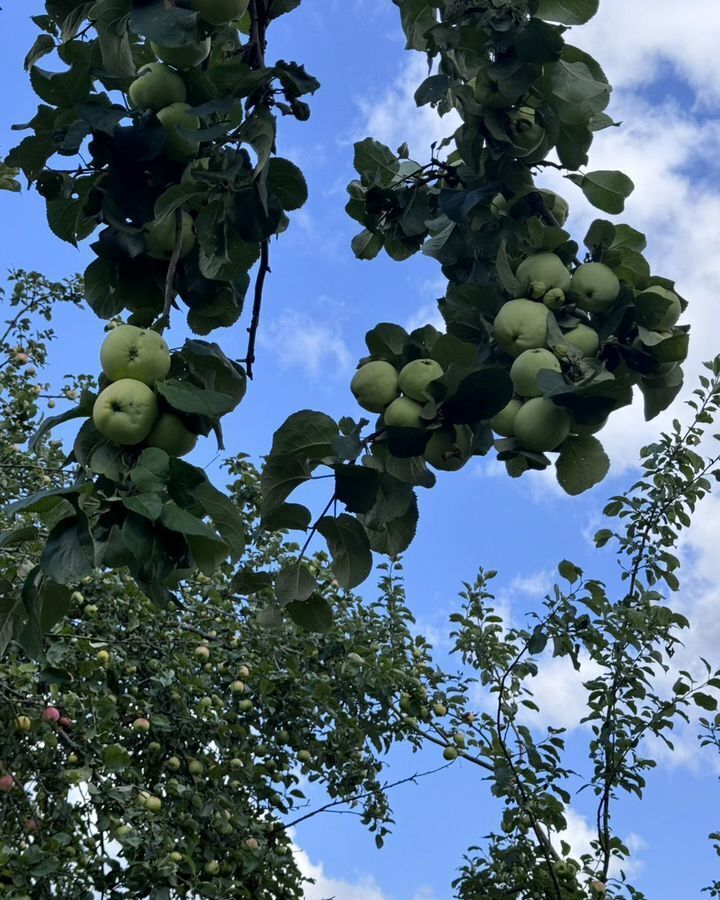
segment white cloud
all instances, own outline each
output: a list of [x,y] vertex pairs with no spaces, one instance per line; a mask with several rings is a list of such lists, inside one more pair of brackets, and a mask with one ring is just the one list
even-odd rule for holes
[[325,874],[324,864],[313,864],[307,853],[300,849],[294,849],[295,861],[304,877],[313,879],[315,883],[306,885],[304,892],[305,900],[388,900],[375,881],[371,876],[361,876],[353,883],[344,880],[332,878]]
[[459,116],[453,112],[441,118],[431,106],[416,107],[413,93],[428,74],[426,59],[418,54],[412,54],[407,60],[396,82],[386,90],[382,97],[370,99],[359,98],[357,102],[364,119],[359,136],[363,138],[369,135],[394,149],[404,142],[408,143],[411,157],[423,160],[429,156],[431,144],[437,143],[454,132],[461,122]]
[[290,311],[267,323],[260,332],[259,343],[274,352],[281,369],[299,368],[312,378],[321,375],[326,378],[329,371],[339,377],[346,375],[352,369],[353,359],[342,336],[340,329],[335,319],[329,317],[322,321],[300,312]]
[[[554,842],[559,850],[561,840],[566,841],[572,848],[571,855],[577,858],[584,853],[595,854],[590,845],[592,840],[597,839],[597,832],[584,816],[570,809],[566,813],[567,828],[556,837]],[[630,851],[630,858],[620,866],[616,860],[611,861],[610,872],[610,877],[618,877],[621,867],[628,878],[636,877],[643,867],[643,861],[637,855],[648,846],[640,836],[631,833],[624,838],[624,842]]]

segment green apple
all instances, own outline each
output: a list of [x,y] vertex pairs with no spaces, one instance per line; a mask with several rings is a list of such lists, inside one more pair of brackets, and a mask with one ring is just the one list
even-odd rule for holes
[[130,325],[121,325],[109,333],[101,346],[100,359],[103,372],[112,383],[121,380],[134,379],[148,386],[153,386],[157,380],[165,377],[170,369],[170,351],[162,336],[153,330],[140,328]]
[[577,306],[581,309],[594,314],[603,313],[610,309],[619,295],[620,289],[620,281],[610,267],[602,263],[596,262],[590,262],[580,266],[573,274],[570,289],[578,295]]
[[141,732],[148,732],[150,729],[150,721],[146,718],[142,717],[134,720],[132,727],[134,731]]
[[533,348],[525,351],[518,356],[513,363],[510,372],[511,379],[516,393],[525,398],[540,397],[542,393],[537,380],[539,372],[543,370],[549,370],[561,373],[561,366],[558,360],[551,351],[541,348]]
[[32,725],[31,721],[29,717],[25,715],[21,715],[16,718],[16,726],[19,731],[24,732],[30,732]]
[[516,97],[508,97],[502,94],[500,90],[498,81],[491,76],[486,69],[481,69],[475,77],[468,83],[473,89],[475,99],[480,105],[489,109],[501,109],[511,107],[515,101]]
[[397,371],[393,365],[385,361],[371,361],[361,366],[352,378],[350,389],[360,406],[368,411],[375,413],[382,413],[389,404],[399,396],[399,381]]
[[547,189],[539,189],[538,191],[542,196],[545,202],[547,208],[557,221],[561,228],[567,221],[569,214],[569,204],[565,199],[551,190]]
[[531,107],[520,107],[518,111],[512,114],[509,134],[514,150],[513,155],[528,162],[542,159],[549,148],[549,144],[546,138],[546,131],[542,124],[537,121],[536,111]]
[[220,870],[220,863],[216,860],[211,860],[205,864],[204,868],[204,872],[208,875],[214,876],[218,874]]
[[466,425],[459,425],[434,431],[424,451],[424,458],[433,468],[443,471],[457,471],[465,465],[472,455],[473,439],[473,430]]
[[517,399],[511,399],[507,405],[490,420],[490,425],[494,432],[502,437],[510,437],[514,436],[514,423],[516,415],[523,404],[521,400]]
[[667,310],[662,319],[654,326],[654,330],[658,332],[669,332],[679,319],[682,311],[682,307],[677,294],[659,285],[652,285],[646,289],[647,293],[657,294],[669,301],[670,305]]
[[600,339],[596,330],[582,323],[564,334],[565,341],[580,350],[584,358],[596,356],[600,347]]
[[152,50],[161,61],[179,69],[190,69],[196,67],[208,57],[211,49],[211,41],[209,37],[199,42],[176,47],[162,46],[151,40]]
[[178,771],[181,766],[181,760],[176,756],[171,756],[166,763],[167,767],[172,771]]
[[517,356],[525,350],[542,347],[546,345],[549,312],[548,308],[541,303],[522,298],[509,301],[503,305],[494,320],[493,328],[495,340],[504,351],[513,356]]
[[92,418],[96,429],[101,435],[109,440],[122,445],[133,445],[142,442],[147,436],[152,428],[158,413],[157,402],[153,391],[141,381],[129,378],[122,378],[112,384],[99,395],[94,404]]
[[222,25],[240,18],[245,14],[249,5],[249,0],[190,0],[191,7],[198,12],[203,20],[213,25]]
[[447,761],[451,762],[457,759],[458,755],[458,751],[456,747],[450,746],[446,746],[443,751],[443,758]]
[[172,851],[169,855],[170,859],[174,862],[179,863],[183,860],[183,856],[180,852],[176,851]]
[[185,129],[194,130],[200,127],[200,119],[189,112],[190,107],[187,103],[175,102],[163,108],[157,112],[157,117],[165,128],[166,136],[165,151],[170,160],[183,161],[195,155],[199,147],[199,141],[191,139],[182,134],[179,129]]
[[186,98],[186,86],[178,72],[161,63],[149,63],[140,67],[136,78],[129,87],[128,94],[131,103],[139,109],[148,109],[156,111],[176,102],[184,102]]
[[120,838],[124,837],[131,833],[132,833],[133,829],[131,825],[127,824],[124,824],[117,827],[114,832],[115,837]]
[[[146,224],[144,229],[147,251],[148,255],[156,259],[169,259],[174,251],[176,238],[176,216],[172,214]],[[195,244],[196,238],[193,218],[183,210],[181,218],[181,243],[180,258],[185,257],[192,249]]]
[[193,775],[201,775],[204,771],[204,767],[203,763],[199,760],[193,759],[188,764],[188,771]]
[[515,419],[515,436],[522,447],[531,451],[542,452],[555,450],[566,438],[570,432],[571,420],[569,413],[546,398],[539,397],[528,400],[519,411]]
[[180,457],[184,456],[193,450],[197,442],[197,436],[190,431],[177,416],[170,413],[160,413],[153,426],[146,440],[147,446],[158,448],[175,457]]
[[209,659],[210,653],[209,648],[205,645],[200,645],[195,648],[194,652],[195,656],[200,659],[205,660]]
[[423,427],[424,423],[420,415],[424,405],[406,397],[399,397],[390,404],[385,411],[383,416],[386,426],[393,427],[414,428],[419,429]]
[[297,754],[298,761],[304,764],[309,764],[312,760],[312,754],[306,749],[301,749]]
[[547,290],[542,297],[543,304],[549,309],[555,311],[561,309],[565,304],[565,292],[558,288],[552,288],[554,289]]
[[524,260],[518,267],[516,276],[520,284],[520,296],[525,297],[529,294],[534,283],[540,283],[546,285],[541,294],[556,288],[565,292],[570,288],[572,276],[561,259],[555,253],[543,252],[531,256]]
[[426,391],[430,383],[443,376],[444,370],[439,363],[431,359],[424,358],[414,360],[404,366],[399,375],[399,388],[407,397],[424,403],[427,399]]

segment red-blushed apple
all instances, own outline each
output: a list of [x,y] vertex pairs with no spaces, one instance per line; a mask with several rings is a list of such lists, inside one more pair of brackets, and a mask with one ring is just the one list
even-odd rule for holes
[[66,716],[61,716],[57,723],[63,728],[67,729],[71,728],[72,724],[72,720]]
[[14,785],[15,781],[13,776],[9,774],[4,775],[0,776],[0,792],[9,793],[12,789]]
[[150,729],[150,723],[148,719],[143,717],[139,717],[134,720],[132,724],[132,729],[137,732],[148,732]]
[[60,712],[57,708],[53,707],[48,707],[43,710],[42,716],[45,722],[53,724],[59,722],[61,716]]

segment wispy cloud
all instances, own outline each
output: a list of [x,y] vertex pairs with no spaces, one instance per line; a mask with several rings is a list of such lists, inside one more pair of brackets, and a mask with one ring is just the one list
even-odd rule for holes
[[282,370],[298,368],[311,377],[345,377],[353,368],[353,359],[343,337],[339,324],[332,318],[322,320],[301,312],[288,311],[266,324],[260,334],[259,342],[274,354]]

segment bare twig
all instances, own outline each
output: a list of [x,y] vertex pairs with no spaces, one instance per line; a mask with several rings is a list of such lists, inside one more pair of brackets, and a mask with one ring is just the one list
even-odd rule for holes
[[182,208],[175,209],[175,233],[173,251],[168,266],[165,283],[165,301],[163,311],[161,316],[155,325],[155,329],[160,333],[170,325],[170,313],[175,297],[175,291],[174,287],[175,277],[182,250]]
[[265,239],[261,244],[261,257],[255,284],[252,318],[248,330],[249,336],[247,353],[245,360],[248,378],[253,379],[253,367],[255,360],[255,348],[262,304],[264,285],[267,274],[271,271],[269,263],[269,240]]

